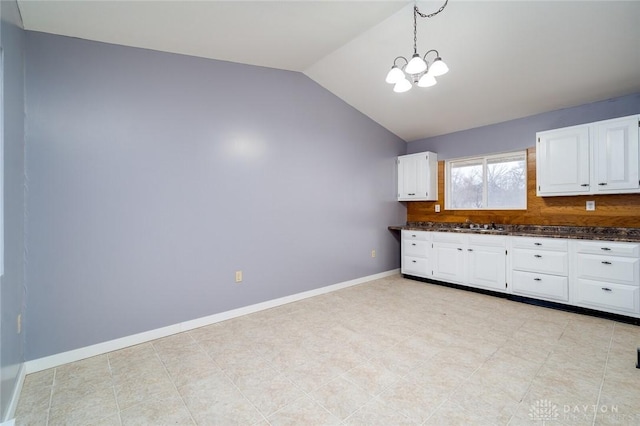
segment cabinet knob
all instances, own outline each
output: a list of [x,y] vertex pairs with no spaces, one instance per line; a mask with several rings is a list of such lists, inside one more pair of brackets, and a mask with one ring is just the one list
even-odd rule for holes
[[603,261],[600,263],[607,265],[611,265],[611,262],[607,261]]
[[534,281],[541,281],[541,278],[534,278]]
[[412,246],[416,246],[416,243],[412,243]]
[[535,255],[534,256],[534,257],[539,258],[543,257],[542,256],[537,254]]
[[604,291],[609,292],[613,291],[612,290],[612,289],[604,287],[600,288]]
[[608,251],[609,251],[612,249],[607,247],[602,247],[601,250]]
[[606,182],[602,182],[597,184],[600,186],[605,186],[608,184]]
[[412,263],[417,263],[417,261],[416,260],[412,260]]

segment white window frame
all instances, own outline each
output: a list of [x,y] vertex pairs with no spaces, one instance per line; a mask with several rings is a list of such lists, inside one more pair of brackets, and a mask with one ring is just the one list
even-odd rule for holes
[[[478,156],[460,158],[445,160],[445,209],[450,210],[527,210],[527,184],[528,180],[527,171],[527,151],[520,151]],[[525,188],[524,207],[487,207],[488,182],[487,177],[487,165],[494,160],[507,159],[513,158],[522,156],[525,165],[524,170]],[[482,203],[483,207],[451,207],[451,172],[452,166],[465,163],[474,164],[481,163],[483,168],[483,184]]]

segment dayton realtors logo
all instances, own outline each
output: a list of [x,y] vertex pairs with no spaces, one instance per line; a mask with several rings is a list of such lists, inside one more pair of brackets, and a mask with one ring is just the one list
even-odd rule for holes
[[536,421],[542,421],[544,426],[546,421],[554,421],[558,419],[560,415],[557,405],[548,400],[536,400],[531,406],[529,412],[529,416],[531,420]]
[[620,421],[624,422],[633,420],[635,421],[640,420],[640,414],[629,415],[629,414],[624,415],[619,413],[618,405],[570,405],[566,404],[561,407],[549,400],[543,399],[535,401],[530,407],[529,412],[529,418],[533,421],[542,422],[543,426],[547,422],[561,420],[567,421],[592,420],[597,416],[601,418],[608,418],[616,421]]

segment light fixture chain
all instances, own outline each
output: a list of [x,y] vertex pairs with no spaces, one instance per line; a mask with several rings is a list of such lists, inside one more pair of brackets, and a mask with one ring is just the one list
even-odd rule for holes
[[414,54],[417,54],[417,13],[419,13],[417,6],[418,5],[414,5]]
[[431,18],[442,12],[446,7],[448,3],[448,0],[445,0],[445,3],[435,12],[428,14],[424,14],[420,12],[418,8],[417,3],[414,3],[414,54],[417,54],[417,16],[419,15],[423,18]]
[[445,2],[437,11],[430,14],[424,14],[419,11],[417,5],[414,6],[414,17],[416,13],[420,15],[423,18],[431,18],[435,16],[441,12],[445,9],[448,3],[448,0],[445,0]]

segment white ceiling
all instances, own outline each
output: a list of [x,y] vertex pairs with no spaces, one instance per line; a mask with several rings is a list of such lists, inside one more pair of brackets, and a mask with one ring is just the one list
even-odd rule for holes
[[[25,29],[111,43],[302,72],[380,124],[407,141],[415,140],[628,94],[640,92],[640,1],[467,1],[451,0],[443,13],[431,19],[420,19],[418,23],[418,51],[423,54],[430,49],[437,49],[452,71],[438,79],[439,84],[430,88],[415,88],[405,94],[396,94],[384,79],[396,55],[411,56],[413,40],[413,3],[404,1],[96,1],[18,0]],[[420,10],[427,13],[438,10],[443,0],[418,2]]]

